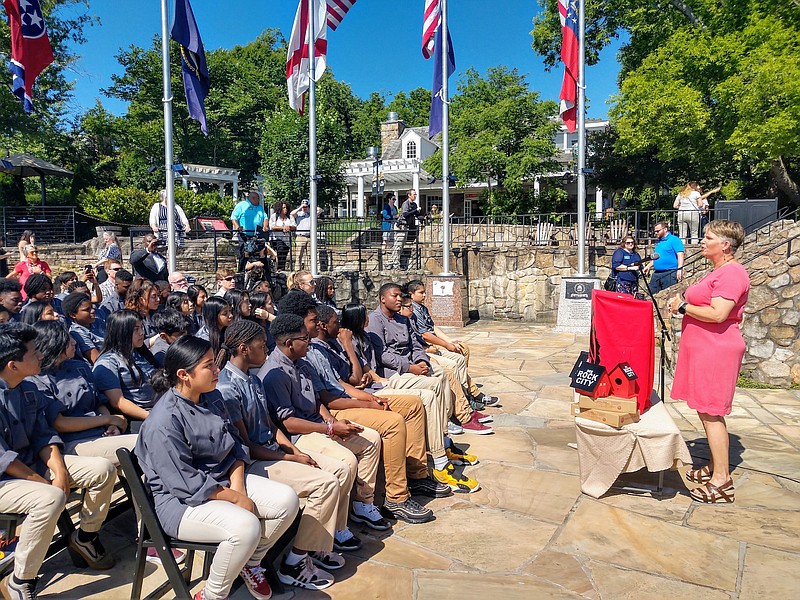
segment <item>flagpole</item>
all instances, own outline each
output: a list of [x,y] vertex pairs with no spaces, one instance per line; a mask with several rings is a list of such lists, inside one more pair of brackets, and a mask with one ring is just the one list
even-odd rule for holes
[[441,96],[442,104],[442,203],[443,249],[443,270],[442,275],[451,275],[450,264],[451,238],[450,225],[449,168],[449,123],[448,60],[449,56],[448,15],[448,0],[441,0],[441,31],[442,89]]
[[579,276],[585,275],[586,249],[586,195],[585,172],[586,144],[585,119],[585,0],[578,0],[578,29],[579,65],[577,87],[577,113],[578,147],[577,182],[578,204],[577,208],[578,246],[577,259]]
[[318,274],[318,264],[317,247],[318,243],[317,228],[317,179],[316,175],[317,161],[316,114],[315,69],[315,34],[316,30],[315,17],[316,7],[314,3],[321,0],[308,0],[309,10],[309,16],[308,20],[309,26],[307,37],[309,48],[309,78],[310,82],[309,91],[309,189],[311,228],[311,273],[316,278]]
[[172,101],[170,65],[169,56],[169,41],[168,22],[169,18],[168,5],[168,0],[161,0],[162,34],[163,97],[165,153],[165,178],[167,201],[167,232],[168,254],[168,269],[171,274],[176,270],[175,209],[174,190]]

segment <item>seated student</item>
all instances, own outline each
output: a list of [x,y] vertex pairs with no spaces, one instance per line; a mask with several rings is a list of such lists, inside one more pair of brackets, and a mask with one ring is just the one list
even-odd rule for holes
[[[110,314],[123,309],[126,295],[133,281],[133,275],[128,271],[120,267],[114,271],[114,279],[110,293],[104,293],[104,299],[96,311],[96,319],[92,329],[95,334],[104,338],[105,334],[106,322]],[[110,276],[106,282],[112,281]]]
[[97,456],[107,459],[118,467],[116,450],[122,446],[132,451],[136,441],[136,435],[123,435],[127,428],[127,420],[119,415],[112,415],[105,401],[101,402],[92,380],[91,366],[84,361],[75,358],[76,342],[64,323],[56,321],[35,323],[37,334],[35,342],[37,351],[43,355],[40,374],[30,378],[45,399],[44,413],[50,426],[58,432],[64,443],[64,453],[82,456]]
[[0,304],[0,324],[8,323],[11,319],[12,315],[4,305]]
[[225,329],[231,325],[233,321],[233,314],[230,305],[222,298],[217,295],[207,299],[203,307],[203,316],[204,326],[197,332],[197,337],[208,340],[211,344],[216,355],[219,352],[224,335]]
[[129,422],[130,433],[136,433],[156,402],[155,393],[149,379],[158,365],[150,352],[144,345],[144,334],[142,320],[139,314],[130,310],[124,309],[110,315],[107,324],[107,329],[103,349],[93,368],[93,380],[98,393],[104,394],[106,400],[113,410],[124,415]]
[[250,293],[250,298],[254,320],[265,329],[268,351],[271,352],[275,349],[275,340],[273,339],[269,328],[270,324],[276,317],[274,304],[272,295],[270,291],[263,291],[257,292],[255,291]]
[[71,534],[67,544],[93,569],[111,569],[115,563],[113,556],[102,547],[98,533],[106,517],[116,478],[114,464],[102,458],[62,455],[62,441],[48,424],[40,405],[42,399],[34,384],[23,379],[39,374],[41,357],[35,346],[36,331],[30,326],[16,323],[0,325],[0,512],[26,514],[15,552],[14,571],[0,582],[0,590],[5,598],[21,599],[36,598],[37,575],[52,539],[58,518],[64,508],[72,487],[86,490],[80,512],[80,527]]
[[47,321],[60,320],[60,317],[50,302],[38,301],[27,302],[19,314],[18,321],[25,324],[30,325],[40,321]]
[[236,283],[236,274],[234,270],[227,267],[220,267],[215,274],[215,278],[218,288],[213,296],[223,297],[227,292],[235,287]]
[[188,541],[218,544],[204,589],[195,594],[195,600],[217,600],[227,598],[234,581],[240,574],[251,595],[257,599],[266,600],[271,597],[271,590],[260,564],[269,549],[291,525],[299,509],[298,497],[290,487],[267,478],[245,473],[248,454],[236,435],[228,419],[218,416],[225,412],[224,401],[215,389],[219,374],[209,342],[196,337],[184,336],[176,341],[166,353],[164,369],[157,372],[153,383],[161,396],[141,429],[135,452],[154,497],[157,516],[167,535]]
[[62,300],[70,293],[68,289],[69,284],[78,280],[77,274],[72,271],[64,271],[53,280],[54,288],[59,291],[55,297]]
[[103,293],[99,283],[98,284],[94,270],[86,271],[77,279],[69,283],[67,287],[67,292],[70,293],[79,289],[89,295],[93,303],[97,305],[101,304],[103,299]]
[[[272,420],[290,436],[294,444],[303,451],[317,452],[341,460],[347,464],[351,473],[356,473],[356,486],[354,494],[359,514],[369,516],[374,528],[388,529],[389,525],[374,506],[375,483],[380,454],[380,437],[378,433],[344,419],[338,421],[318,399],[314,384],[316,376],[313,368],[304,360],[311,339],[302,318],[294,314],[279,314],[272,324],[271,329],[277,345],[257,374],[263,383]],[[339,505],[339,522],[333,546],[338,550],[358,549],[362,543],[345,527],[341,528],[342,514],[347,514],[347,506]]]
[[[269,416],[263,385],[249,370],[260,368],[266,360],[266,339],[263,327],[252,321],[240,320],[227,329],[223,351],[217,358],[217,366],[222,365],[217,388],[224,398],[231,420],[255,461],[247,469],[247,473],[261,475],[291,486],[300,498],[304,508],[294,545],[280,569],[279,576],[283,583],[310,589],[325,589],[333,583],[333,577],[322,569],[335,570],[344,566],[344,560],[340,555],[331,553],[337,521],[343,530],[346,526],[348,501],[355,475],[343,461],[313,452],[306,454],[293,445],[284,433],[275,427]],[[341,505],[343,516],[337,513]]]
[[[28,278],[23,288],[28,304],[35,302],[43,302],[52,304],[57,313],[63,314],[61,307],[61,301],[55,298],[52,282],[48,276],[42,273],[37,273]],[[25,311],[25,305],[21,309]]]
[[149,280],[142,278],[135,278],[126,295],[125,304],[125,308],[131,310],[136,311],[140,316],[142,320],[144,328],[145,339],[153,338],[157,333],[152,325],[151,317],[159,308],[161,299],[158,287]]
[[243,319],[252,319],[252,306],[250,300],[250,296],[248,292],[235,288],[228,291],[223,298],[230,305],[233,319],[234,322]]
[[466,431],[472,433],[480,435],[492,434],[494,429],[484,424],[493,421],[493,417],[482,413],[472,408],[471,402],[465,393],[466,388],[458,377],[455,364],[443,361],[437,352],[438,347],[429,345],[419,333],[413,317],[413,304],[409,296],[403,294],[400,314],[408,319],[412,327],[413,335],[429,356],[432,364],[443,371],[448,379],[453,398],[453,412],[448,423],[448,432],[452,435],[460,434]]
[[194,307],[187,293],[182,291],[173,291],[168,296],[164,307],[161,312],[167,309],[173,309],[182,314],[187,319],[187,333],[194,335],[198,330],[194,317]]
[[192,318],[195,324],[194,328],[195,332],[199,331],[203,325],[202,309],[209,295],[203,286],[196,284],[188,286],[187,294],[193,306],[193,313]]
[[155,313],[152,320],[153,326],[158,333],[158,340],[151,346],[151,351],[158,367],[163,368],[165,354],[170,345],[184,335],[188,334],[188,321],[184,315],[171,308],[166,309]]
[[443,371],[435,374],[431,369],[429,357],[416,339],[409,320],[399,314],[402,303],[400,286],[394,282],[382,285],[379,291],[379,306],[370,314],[365,328],[374,350],[377,372],[387,379],[386,386],[393,389],[415,389],[420,387],[434,390],[436,394],[436,404],[426,406],[426,426],[428,447],[434,462],[433,477],[440,482],[448,485],[454,493],[471,493],[480,489],[478,482],[464,475],[457,475],[445,449],[451,444],[446,434],[448,420],[453,404],[449,383]]
[[[386,485],[386,501],[384,506],[397,518],[413,523],[424,523],[433,519],[433,512],[412,499],[407,478],[407,462],[411,471],[409,478],[427,480],[428,476],[425,449],[425,412],[420,396],[387,391],[380,397],[350,384],[349,379],[352,371],[351,360],[358,360],[350,345],[350,357],[336,339],[340,331],[338,315],[335,310],[327,305],[319,305],[314,308],[319,319],[318,334],[311,342],[306,359],[317,369],[317,374],[334,397],[327,402],[328,408],[336,418],[349,418],[380,432]],[[442,486],[445,492],[449,494],[449,488]]]
[[494,397],[479,390],[467,371],[470,355],[469,347],[463,341],[450,339],[445,332],[435,325],[430,313],[424,304],[426,293],[424,284],[418,280],[412,280],[407,285],[407,290],[412,303],[413,313],[411,320],[418,332],[428,344],[435,347],[435,351],[437,355],[436,361],[442,365],[454,369],[459,379],[465,387],[470,403],[475,410],[482,410],[486,406],[498,406],[498,398]]
[[23,301],[20,284],[16,281],[12,279],[0,278],[0,304],[6,308],[11,316],[10,321],[16,321],[23,305]]
[[77,349],[81,356],[91,365],[95,363],[100,354],[103,344],[103,339],[90,330],[96,318],[96,312],[93,304],[88,296],[80,292],[71,292],[62,303],[62,307],[68,320],[70,334],[75,340],[77,344]]

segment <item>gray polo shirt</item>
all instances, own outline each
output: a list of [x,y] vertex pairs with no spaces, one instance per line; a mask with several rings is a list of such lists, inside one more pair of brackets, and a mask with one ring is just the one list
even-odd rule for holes
[[155,405],[155,393],[149,381],[150,375],[155,369],[134,351],[134,364],[132,368],[119,353],[108,351],[100,355],[93,368],[93,379],[98,392],[105,392],[112,389],[120,389],[124,397],[145,410],[149,410]]
[[428,357],[419,341],[415,337],[412,327],[408,319],[397,313],[390,320],[378,306],[369,316],[369,324],[366,331],[371,335],[370,340],[373,345],[377,362],[383,372],[379,374],[387,378],[396,373],[402,374],[406,373],[411,365],[420,362],[430,364]]
[[248,436],[250,441],[273,451],[281,451],[275,439],[276,428],[270,417],[267,401],[262,383],[257,377],[245,373],[229,361],[220,372],[217,390],[221,393],[231,420],[234,424],[239,421],[243,421]]
[[51,444],[63,445],[62,440],[47,422],[43,410],[44,400],[34,384],[29,381],[24,381],[14,388],[9,388],[5,381],[0,377],[0,481],[14,479],[5,473],[8,466],[17,459],[41,475],[46,472],[46,467],[39,457],[40,450]]
[[202,505],[217,488],[230,485],[228,473],[236,460],[249,461],[249,454],[233,431],[230,421],[220,416],[226,414],[224,401],[218,391],[201,395],[200,403],[195,404],[172,388],[163,395],[141,427],[135,452],[153,494],[156,512],[164,530],[170,536],[177,537],[180,523],[187,508]]
[[314,381],[313,368],[300,358],[295,365],[282,351],[275,349],[258,372],[258,377],[262,380],[268,403],[270,415],[275,422],[282,423],[286,418],[295,417],[322,424],[324,421],[319,413]]

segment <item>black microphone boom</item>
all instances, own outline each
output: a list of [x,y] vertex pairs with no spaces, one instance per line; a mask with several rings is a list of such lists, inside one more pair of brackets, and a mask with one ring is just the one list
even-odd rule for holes
[[644,257],[639,261],[632,262],[629,266],[640,266],[645,263],[659,259],[660,257],[659,253],[655,252],[651,254]]

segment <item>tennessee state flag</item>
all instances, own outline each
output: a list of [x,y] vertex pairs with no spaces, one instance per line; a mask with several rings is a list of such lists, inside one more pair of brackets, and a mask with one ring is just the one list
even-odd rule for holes
[[39,0],[2,0],[8,15],[11,39],[11,59],[9,68],[12,75],[12,92],[22,100],[25,112],[30,113],[33,107],[32,98],[32,90],[35,79],[54,59],[40,5]]

